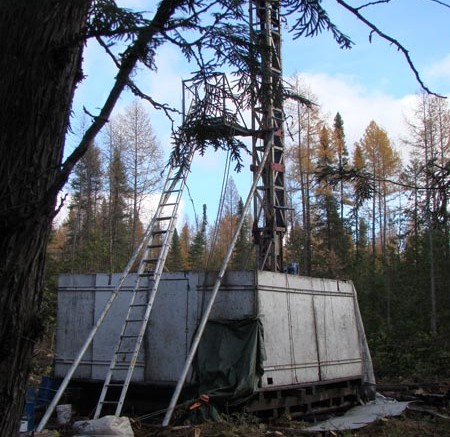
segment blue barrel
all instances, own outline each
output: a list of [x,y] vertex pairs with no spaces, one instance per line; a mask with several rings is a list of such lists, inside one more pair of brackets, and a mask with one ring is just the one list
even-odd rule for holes
[[53,378],[47,376],[43,376],[41,382],[38,393],[37,400],[37,405],[48,405],[52,400],[55,395],[60,384],[60,381]]
[[26,400],[22,417],[22,421],[27,421],[27,431],[32,431],[34,428],[35,409],[36,401],[36,392],[34,388],[27,388],[26,395]]
[[290,263],[287,268],[287,272],[288,274],[297,275],[299,274],[299,264],[297,263]]

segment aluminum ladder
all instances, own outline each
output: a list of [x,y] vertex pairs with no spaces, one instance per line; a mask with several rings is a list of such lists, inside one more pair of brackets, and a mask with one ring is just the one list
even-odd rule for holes
[[[115,348],[94,415],[94,419],[100,418],[103,408],[108,407],[115,410],[114,415],[119,416],[121,412],[143,340],[150,315],[154,302],[176,224],[178,208],[180,203],[195,150],[191,150],[183,168],[172,163],[154,216],[146,232],[148,237],[139,265],[137,275],[126,317],[121,330],[120,336]],[[149,281],[149,286],[147,290],[141,287],[143,281]],[[148,300],[141,299],[144,292]],[[150,288],[149,294],[145,293]]]

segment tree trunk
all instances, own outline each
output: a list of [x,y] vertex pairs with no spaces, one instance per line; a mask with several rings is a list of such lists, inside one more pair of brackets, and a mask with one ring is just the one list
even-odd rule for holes
[[0,274],[0,436],[12,436],[16,434],[23,407],[26,381],[34,344],[41,333],[43,324],[39,316],[46,248],[56,201],[53,184],[59,173],[73,92],[81,74],[82,35],[90,0],[8,0],[0,5],[0,51],[1,55],[0,110],[0,124],[2,128],[0,138],[0,255],[2,262]]

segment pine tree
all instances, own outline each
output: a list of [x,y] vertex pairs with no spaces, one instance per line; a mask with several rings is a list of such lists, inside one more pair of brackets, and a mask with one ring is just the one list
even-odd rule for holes
[[[333,132],[333,142],[334,148],[336,152],[337,158],[337,163],[339,171],[344,171],[348,169],[348,152],[345,141],[344,124],[343,119],[338,111],[334,119]],[[342,178],[339,182],[339,194],[340,218],[343,223],[344,221],[344,214],[345,192],[344,182]]]
[[206,203],[203,206],[203,213],[200,228],[196,234],[189,248],[189,261],[191,270],[196,271],[204,271],[206,267],[206,232],[207,224]]
[[[326,176],[318,182],[318,187],[316,191],[317,200],[316,204],[315,225],[314,235],[316,239],[317,252],[315,258],[316,269],[315,274],[331,277],[345,277],[348,264],[350,260],[350,248],[349,239],[342,220],[340,218],[338,210],[338,202]],[[319,174],[325,172],[335,164],[336,160],[335,151],[332,146],[330,139],[329,131],[326,126],[323,126],[320,133],[320,142],[317,151],[317,170]]]
[[103,212],[108,214],[109,260],[109,272],[121,271],[124,267],[131,253],[129,242],[130,225],[129,218],[129,213],[126,200],[130,193],[130,189],[128,184],[120,149],[116,146],[112,152],[112,159],[109,165],[109,195],[108,210]]
[[386,298],[386,307],[385,316],[388,327],[390,327],[392,318],[391,312],[392,266],[389,264],[388,245],[391,238],[388,233],[389,227],[388,195],[393,193],[395,189],[395,185],[390,182],[389,178],[400,172],[400,159],[398,154],[394,149],[385,130],[381,128],[373,121],[371,121],[365,132],[363,137],[360,142],[365,154],[368,169],[371,174],[375,193],[372,199],[372,246],[373,264],[376,260],[377,250],[376,238],[378,233],[379,239],[379,253],[381,257],[384,285],[384,290]]
[[80,161],[74,171],[74,175],[71,183],[72,195],[69,207],[70,212],[64,225],[66,229],[67,237],[64,250],[66,254],[66,261],[69,265],[70,272],[96,272],[98,267],[95,251],[101,229],[99,226],[99,212],[101,199],[102,179],[103,174],[101,169],[100,160],[100,152],[97,146],[94,144]]
[[[230,266],[230,270],[250,270],[255,267],[256,257],[253,244],[251,240],[251,229],[249,217],[245,216],[240,232],[233,251],[232,260]],[[239,199],[237,209],[237,221],[242,218],[244,210],[244,205],[241,197]]]
[[182,270],[187,271],[191,269],[189,258],[189,250],[191,243],[191,231],[189,225],[186,220],[181,230],[180,239],[180,247],[182,259],[183,263],[181,267]]
[[165,265],[169,271],[174,272],[183,270],[184,262],[182,254],[180,239],[177,229],[175,229],[173,235],[170,249],[167,258]]
[[302,264],[301,262],[304,255],[304,251],[305,237],[304,232],[298,221],[295,221],[290,228],[286,244],[286,264],[290,264],[295,263],[299,265],[300,269],[299,273],[304,273],[302,270]]

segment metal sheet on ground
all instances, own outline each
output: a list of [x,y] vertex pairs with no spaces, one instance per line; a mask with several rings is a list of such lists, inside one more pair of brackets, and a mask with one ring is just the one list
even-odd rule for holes
[[376,400],[365,405],[355,407],[347,411],[345,415],[339,417],[335,417],[325,421],[317,423],[313,426],[305,429],[308,431],[318,432],[329,431],[341,431],[361,428],[377,420],[385,417],[401,415],[406,409],[409,403],[410,402],[398,402],[394,400],[388,399],[381,396],[377,396]]

